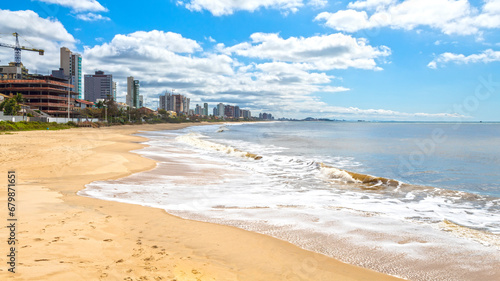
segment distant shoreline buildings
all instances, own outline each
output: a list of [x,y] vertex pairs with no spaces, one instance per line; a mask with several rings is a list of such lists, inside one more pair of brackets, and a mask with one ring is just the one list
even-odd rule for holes
[[163,109],[167,111],[177,112],[175,113],[180,114],[189,115],[190,100],[191,99],[184,96],[185,95],[177,94],[177,95],[169,93],[165,93],[165,94],[159,96],[159,109]]
[[[82,74],[82,56],[66,47],[60,47],[60,69],[52,70],[51,75],[30,74],[27,68],[21,63],[11,63],[5,66],[0,66],[0,92],[8,97],[20,92],[26,99],[27,105],[36,111],[46,111],[47,116],[68,117],[78,116],[78,109],[93,107],[96,103],[107,100],[117,101],[117,83],[113,79],[113,75],[97,69],[94,74]],[[191,110],[190,103],[190,98],[182,94],[174,94],[172,89],[171,93],[166,92],[158,98],[158,110],[163,109],[176,115],[193,116],[220,119],[243,119],[248,120],[252,119],[273,120],[272,114],[262,113],[257,117],[252,117],[250,109],[242,109],[237,105],[218,103],[210,112],[208,103],[198,104]],[[140,91],[140,81],[129,75],[127,79],[127,91],[125,104],[119,103],[121,107],[127,107],[140,109],[146,107],[145,98]],[[44,112],[38,114],[43,116]]]
[[208,103],[198,104],[195,105],[194,109],[190,109],[190,99],[183,95],[165,92],[165,93],[159,96],[159,104],[158,109],[174,113],[177,115],[198,116],[203,117],[212,117],[218,119],[240,119],[249,120],[253,118],[255,119],[268,120],[275,120],[271,113],[261,113],[258,118],[251,115],[251,111],[247,109],[242,109],[237,105],[231,105],[219,103],[212,109],[212,114],[209,113],[209,107]]

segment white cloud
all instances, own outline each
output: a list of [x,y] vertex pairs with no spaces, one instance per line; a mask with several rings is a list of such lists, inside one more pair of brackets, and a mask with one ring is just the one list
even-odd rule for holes
[[106,17],[99,14],[89,13],[85,13],[87,14],[77,14],[76,17],[78,19],[86,21],[108,21],[111,19],[108,17]]
[[321,8],[325,7],[328,3],[328,1],[326,0],[310,0],[308,3],[308,5],[316,8]]
[[287,39],[281,38],[278,34],[260,33],[255,33],[251,35],[252,42],[244,42],[231,47],[225,48],[224,51],[228,53],[246,57],[276,61],[298,63],[302,63],[311,69],[324,70],[355,68],[380,70],[375,60],[389,56],[391,52],[387,46],[374,47],[368,44],[367,40],[361,38],[357,39],[341,33],[326,35],[307,37],[291,37]]
[[[45,55],[41,56],[36,52],[22,51],[22,63],[32,71],[37,70],[41,73],[46,73],[50,70],[59,68],[59,49],[62,45],[74,50],[76,40],[65,28],[60,22],[54,19],[48,19],[42,18],[36,13],[30,10],[22,11],[18,11],[0,10],[0,30],[10,35],[5,35],[0,38],[0,42],[10,44],[15,44],[15,38],[9,34],[17,31],[21,36],[20,43],[25,46],[41,49],[45,49]],[[14,50],[6,48],[0,48],[0,59],[3,65],[14,60]]]
[[347,7],[353,9],[363,9],[374,10],[384,8],[397,2],[396,0],[363,0],[365,1],[360,1],[350,2]]
[[106,56],[115,56],[119,57],[125,54],[129,55],[134,54],[134,56],[139,57],[143,56],[161,59],[166,58],[172,54],[170,53],[192,53],[196,51],[201,50],[201,46],[194,40],[182,37],[182,35],[176,33],[155,30],[148,32],[140,31],[125,35],[117,34],[110,43],[106,43],[102,45],[91,48],[86,48],[86,53],[89,52],[96,53],[100,53]]
[[325,12],[319,14],[315,19],[319,21],[324,19],[326,25],[333,28],[337,30],[349,32],[355,32],[359,30],[373,27],[368,18],[368,14],[364,11],[346,10],[342,10],[335,13],[331,13]]
[[39,1],[50,4],[55,4],[70,8],[75,12],[82,12],[86,11],[99,12],[103,12],[108,11],[107,8],[103,7],[98,1],[94,0],[37,0]]
[[[250,108],[255,114],[261,111],[272,112],[275,116],[302,117],[315,115],[355,118],[359,117],[379,119],[452,118],[441,114],[433,114],[423,117],[426,113],[408,113],[379,109],[368,109],[333,107],[321,101],[314,93],[348,93],[348,88],[337,84],[338,79],[316,68],[316,64],[310,61],[329,47],[330,39],[322,43],[321,36],[317,38],[299,38],[289,41],[270,34],[260,33],[252,36],[252,43],[243,43],[227,47],[222,44],[211,50],[203,50],[198,42],[184,37],[179,34],[157,31],[141,32],[124,35],[116,35],[114,39],[104,44],[85,48],[84,57],[85,72],[90,73],[98,69],[111,73],[116,81],[125,81],[126,77],[133,76],[141,81],[141,92],[146,98],[147,104],[152,107],[156,106],[157,96],[166,90],[176,89],[176,93],[186,94],[191,98],[193,104],[207,102],[212,106],[219,102],[238,105],[243,108]],[[271,61],[243,63],[233,56],[235,50],[255,54],[253,48],[266,43],[261,49],[267,59],[275,56],[274,49],[266,44],[275,43],[277,48],[290,47],[290,52],[282,56],[288,61],[269,60]],[[180,45],[173,48],[151,38],[162,38],[158,34],[176,39]],[[119,97],[125,97],[125,82],[122,82],[120,90]],[[294,61],[287,57],[301,52],[301,58]],[[313,48],[314,44],[323,46]]]
[[440,63],[440,65],[448,63],[462,64],[477,63],[485,63],[496,62],[500,61],[500,51],[493,51],[492,49],[488,49],[478,54],[473,54],[466,56],[462,54],[456,54],[448,52],[441,54],[435,59],[428,64],[428,68],[436,69]]
[[[319,14],[315,19],[319,21],[325,21],[325,25],[340,31],[351,32],[355,32],[364,29],[368,29],[386,27],[397,29],[414,30],[420,27],[426,26],[432,28],[437,29],[446,34],[472,35],[472,34],[480,36],[483,29],[491,29],[500,27],[500,0],[486,0],[481,8],[475,7],[470,4],[468,0],[407,0],[400,2],[388,0],[368,0],[349,3],[348,10],[341,10],[333,13],[325,12]],[[376,10],[369,15],[373,10]]]
[[341,92],[350,91],[350,89],[345,87],[339,86],[333,87],[335,86],[326,86],[321,88],[321,92],[328,93],[336,93]]
[[436,61],[431,61],[427,66],[430,68],[435,69],[437,68],[437,64]]
[[[318,68],[332,68],[329,61],[325,67],[318,63],[320,57],[326,54],[335,57],[336,51],[328,49],[335,45],[331,40],[345,37],[320,36],[305,38],[284,39],[263,34],[253,36],[254,42],[248,43],[250,48],[242,50],[240,44],[236,45],[240,51],[252,53],[252,47],[261,46],[268,61],[242,63],[227,50],[236,46],[225,47],[223,44],[211,50],[203,50],[200,43],[176,33],[153,30],[148,32],[140,31],[128,34],[118,34],[110,41],[98,45],[86,47],[82,54],[84,73],[92,73],[98,69],[113,74],[113,79],[119,84],[118,97],[124,98],[126,90],[126,76],[133,76],[141,81],[141,93],[145,96],[148,107],[156,107],[157,95],[167,90],[176,89],[176,93],[185,94],[192,98],[192,103],[207,102],[213,105],[218,102],[237,104],[256,113],[260,111],[272,112],[277,116],[304,117],[311,115],[317,116],[321,114],[357,118],[361,116],[369,116],[376,119],[392,119],[403,118],[412,119],[415,115],[378,109],[368,109],[333,107],[323,102],[317,97],[315,93],[347,94],[350,90],[341,84],[338,79]],[[23,62],[33,73],[36,68],[41,75],[59,67],[59,47],[65,46],[76,52],[75,39],[64,27],[61,23],[55,20],[41,18],[33,11],[13,11],[0,10],[0,29],[9,32],[17,31],[35,47],[45,49],[45,56],[41,57],[32,52],[23,52]],[[344,60],[364,58],[369,60],[381,55],[373,55],[385,51],[369,46],[366,41],[347,37],[342,46],[350,46],[347,50],[361,53],[356,55],[351,54]],[[283,61],[273,59],[275,52],[267,43],[277,43],[277,47],[292,46],[288,53],[283,55]],[[0,48],[0,57],[2,63],[12,61],[14,51],[6,48]],[[0,42],[13,43],[13,37],[0,37]],[[371,55],[360,54],[373,48]],[[299,59],[290,59],[293,54],[298,55]],[[434,115],[425,118],[438,118]]]
[[415,113],[410,113],[391,110],[381,109],[362,109],[355,107],[340,107],[324,105],[326,106],[322,108],[323,115],[334,117],[339,115],[348,118],[378,118],[389,120],[434,120],[438,120],[442,119],[451,120],[458,118],[463,118],[467,116],[465,116],[455,113],[423,113],[419,112]]
[[[254,0],[250,1],[232,0],[189,0],[187,1],[178,1],[177,3],[184,6],[191,11],[198,11],[207,10],[215,16],[230,15],[237,11],[246,11],[253,12],[261,8],[275,9],[280,10],[285,13],[291,12],[295,12],[304,5],[303,0]],[[324,1],[312,0],[312,4],[320,4]]]

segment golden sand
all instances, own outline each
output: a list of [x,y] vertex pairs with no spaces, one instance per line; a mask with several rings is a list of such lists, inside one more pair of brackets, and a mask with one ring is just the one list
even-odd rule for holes
[[[97,180],[114,179],[155,167],[155,162],[128,151],[143,148],[143,138],[131,135],[139,130],[176,129],[187,126],[183,124],[162,124],[160,125],[124,126],[96,129],[86,128],[57,131],[34,131],[0,135],[0,166],[2,181],[0,192],[0,218],[4,224],[7,218],[7,171],[15,170],[18,178],[17,193],[17,262],[15,275],[7,271],[7,239],[1,239],[0,254],[0,280],[187,280],[399,280],[393,277],[343,263],[331,258],[301,249],[289,243],[267,236],[231,227],[182,219],[168,214],[160,209],[83,197],[75,195],[86,184]],[[0,235],[7,238],[9,233],[4,227]]]

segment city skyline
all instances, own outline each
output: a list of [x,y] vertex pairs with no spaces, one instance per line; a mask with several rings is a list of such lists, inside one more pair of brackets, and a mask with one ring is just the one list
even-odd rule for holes
[[[45,74],[59,67],[59,48],[64,46],[82,56],[84,74],[92,74],[98,70],[111,74],[118,85],[117,100],[124,102],[127,90],[126,78],[132,76],[141,82],[141,92],[148,107],[155,108],[159,95],[168,89],[190,97],[192,104],[237,104],[254,112],[273,112],[278,117],[302,118],[306,117],[380,120],[499,121],[500,90],[498,73],[500,57],[498,37],[500,24],[500,1],[413,1],[370,0],[366,1],[260,1],[245,5],[235,1],[212,1],[210,5],[198,0],[141,4],[137,9],[134,21],[126,20],[131,14],[117,1],[89,1],[22,0],[3,4],[0,8],[0,42],[12,43],[11,32],[17,32],[33,46],[45,49],[45,55],[41,57],[34,53],[23,53],[23,63],[31,71]],[[0,63],[5,65],[13,60],[13,50],[0,48]]]

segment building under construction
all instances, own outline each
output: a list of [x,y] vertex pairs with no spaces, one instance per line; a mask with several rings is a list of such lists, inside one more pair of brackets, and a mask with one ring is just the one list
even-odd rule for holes
[[[80,113],[75,108],[75,99],[79,95],[73,91],[74,86],[68,83],[67,79],[62,79],[50,76],[32,75],[24,79],[0,80],[0,93],[9,96],[14,96],[20,92],[25,100],[25,104],[29,106],[33,110],[38,110],[55,117],[67,117],[69,110],[71,118],[77,117]],[[69,108],[68,105],[68,94],[69,96]]]

